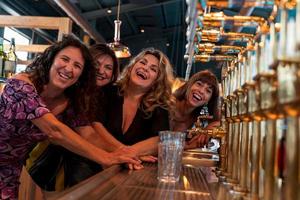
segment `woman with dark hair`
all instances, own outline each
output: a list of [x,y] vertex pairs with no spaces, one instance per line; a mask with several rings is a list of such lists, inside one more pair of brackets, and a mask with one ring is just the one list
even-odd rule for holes
[[[93,107],[94,114],[102,113],[109,103],[107,97],[105,96],[112,88],[114,84],[118,78],[120,73],[119,64],[118,60],[113,50],[106,44],[101,43],[99,44],[95,44],[90,47],[89,50],[94,60],[96,71],[96,93],[95,98],[90,100],[90,106]],[[95,121],[94,117],[91,121]],[[97,106],[101,104],[103,106]],[[105,145],[108,146],[110,145]]]
[[[27,160],[27,167],[30,174],[38,185],[45,190],[52,191],[54,190],[59,191],[72,186],[102,170],[101,165],[73,153],[60,146],[54,144],[50,144],[46,141],[38,144],[32,152],[31,154],[31,158]],[[104,94],[106,90],[109,91],[119,74],[119,64],[114,52],[105,44],[94,44],[89,48],[89,52],[91,53],[96,71],[96,84],[94,92],[96,94],[88,99],[90,108],[94,112],[88,117],[91,122],[94,118],[96,113],[101,113],[105,110],[99,110],[97,105],[102,104],[104,109],[108,103],[107,99]],[[107,149],[108,144],[99,139],[99,136],[95,138],[96,137],[90,135],[91,126],[81,126],[80,129],[86,129],[82,131],[83,137],[90,137],[94,144],[103,148]],[[43,176],[46,172],[48,176]]]
[[[95,99],[91,99],[90,105],[94,110],[96,115],[105,112],[105,108],[109,105],[108,98],[104,95],[109,92],[112,88],[119,75],[119,63],[115,54],[113,50],[107,45],[102,43],[103,44],[96,44],[92,45],[89,49],[94,61],[96,70],[96,92]],[[65,152],[64,165],[64,180],[63,178],[64,185],[59,187],[61,188],[67,188],[72,186],[94,175],[102,170],[102,166],[92,161],[75,154],[69,151]],[[110,149],[110,143],[105,143],[105,141],[101,141],[102,147],[108,151],[113,151],[117,149]],[[58,187],[56,189],[60,188]]]
[[[207,70],[199,72],[195,74],[182,86],[175,91],[174,94],[176,101],[175,107],[172,111],[172,116],[170,121],[171,129],[175,131],[185,131],[191,128],[197,120],[197,118],[200,114],[203,109],[210,116],[213,118],[207,120],[208,124],[206,128],[212,128],[216,126],[220,125],[220,113],[218,104],[219,98],[219,86],[217,78],[213,73]],[[207,143],[208,138],[203,135],[199,135],[190,142],[193,142],[197,140],[198,146],[202,146]]]
[[113,84],[117,79],[119,75],[119,64],[116,56],[113,50],[112,50],[105,44],[93,44],[89,49],[90,52],[94,60],[96,69],[96,81],[97,87],[103,88],[105,86],[109,86]]
[[[120,152],[108,153],[88,142],[72,130],[84,123],[84,116],[91,113],[85,97],[90,94],[95,87],[95,80],[94,76],[95,70],[92,64],[92,59],[86,47],[78,40],[71,36],[65,36],[61,42],[58,42],[48,48],[29,65],[24,73],[18,74],[8,80],[4,89],[0,96],[0,161],[0,181],[1,187],[0,191],[1,199],[17,199],[18,195],[19,179],[22,167],[30,151],[36,142],[48,139],[72,151],[95,161],[100,164],[108,165],[126,162],[139,163],[130,156],[120,155]],[[66,114],[68,118],[70,125],[63,124],[59,119]],[[68,110],[69,106],[77,110]],[[71,118],[76,115],[76,118]]]

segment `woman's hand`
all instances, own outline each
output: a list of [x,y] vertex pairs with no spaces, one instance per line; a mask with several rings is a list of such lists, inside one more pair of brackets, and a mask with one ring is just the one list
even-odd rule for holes
[[195,136],[190,140],[191,141],[186,142],[185,149],[201,148],[202,147],[207,144],[210,138],[211,137],[205,134],[199,134]]
[[[144,162],[153,162],[151,163],[157,162],[157,157],[156,157],[149,155],[147,156],[140,156],[139,159]],[[127,164],[127,167],[131,170],[139,170],[144,168],[142,164],[137,165],[131,164]]]
[[145,167],[141,164],[135,165],[137,164],[127,164],[127,167],[131,170],[139,170],[144,168]]
[[113,152],[109,153],[108,154],[107,162],[103,165],[108,166],[116,164],[127,163],[136,165],[140,165],[141,163],[141,162],[138,158],[135,151],[130,147],[124,146],[122,146]]
[[139,156],[139,159],[144,162],[150,162],[154,163],[157,162],[157,157],[149,155],[145,155],[143,156]]

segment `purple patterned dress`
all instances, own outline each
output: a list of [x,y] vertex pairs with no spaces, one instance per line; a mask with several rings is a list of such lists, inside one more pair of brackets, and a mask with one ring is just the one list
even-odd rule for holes
[[42,101],[34,87],[28,83],[21,80],[13,79],[7,80],[7,83],[1,95],[0,93],[0,199],[18,199],[19,178],[23,164],[34,144],[39,141],[46,139],[47,135],[41,132],[31,121],[33,119],[38,118],[50,112]]

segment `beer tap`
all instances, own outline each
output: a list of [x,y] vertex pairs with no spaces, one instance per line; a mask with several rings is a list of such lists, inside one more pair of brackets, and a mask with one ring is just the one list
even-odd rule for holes
[[228,32],[224,32],[224,29],[221,27],[218,28],[220,29],[205,29],[198,27],[196,30],[196,34],[194,40],[196,42],[204,41],[205,42],[217,42],[221,40],[221,39],[225,39],[226,41],[233,42],[231,41],[240,42],[248,42],[252,40],[253,40],[254,36],[253,34],[246,33]]
[[188,138],[191,138],[199,134],[204,134],[209,136],[213,138],[221,138],[225,136],[226,135],[226,131],[221,127],[219,127],[211,129],[205,129],[205,128],[208,124],[208,120],[212,119],[214,117],[210,115],[209,116],[208,109],[205,105],[204,107],[200,112],[199,117],[198,115],[197,120],[194,125],[196,126],[189,130],[188,131]]
[[[212,138],[219,139],[221,146],[220,144],[219,158],[220,156],[219,168],[216,174],[219,175],[226,170],[226,166],[227,160],[226,161],[227,155],[226,156],[227,149],[226,151],[227,144],[227,140],[226,138],[227,132],[223,126],[224,119],[221,120],[221,125],[218,127],[211,129],[205,129],[208,124],[208,120],[210,120],[214,117],[209,114],[208,109],[205,105],[201,110],[198,116],[193,128],[189,130],[187,135],[188,139],[190,139],[195,136],[201,134],[207,135],[208,136]],[[224,106],[222,106],[223,110]]]
[[[193,59],[198,62],[202,62],[219,61],[231,61],[236,59],[236,56],[232,55],[218,55],[220,54],[212,55],[208,54],[204,53],[205,54],[197,54],[193,56]],[[187,59],[189,58],[189,55],[184,55],[184,58]]]
[[240,53],[244,51],[244,48],[239,46],[227,45],[216,45],[212,43],[198,43],[196,46],[198,51],[200,52],[204,52],[208,54],[216,53],[227,54],[236,54]]
[[227,16],[222,12],[218,12],[214,13],[208,13],[203,15],[203,23],[204,27],[224,27],[225,24],[229,24],[235,26],[244,26],[242,27],[249,26],[258,26],[264,23],[265,22],[264,18],[260,17],[252,16]]

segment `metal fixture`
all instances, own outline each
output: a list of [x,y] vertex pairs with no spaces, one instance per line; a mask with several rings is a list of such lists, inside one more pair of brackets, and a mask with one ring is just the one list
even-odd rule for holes
[[131,54],[129,48],[120,42],[120,27],[122,22],[119,20],[120,10],[120,0],[118,0],[117,15],[117,20],[114,21],[115,25],[114,40],[113,42],[109,44],[110,48],[114,51],[118,59],[119,58],[126,58],[131,56]]

